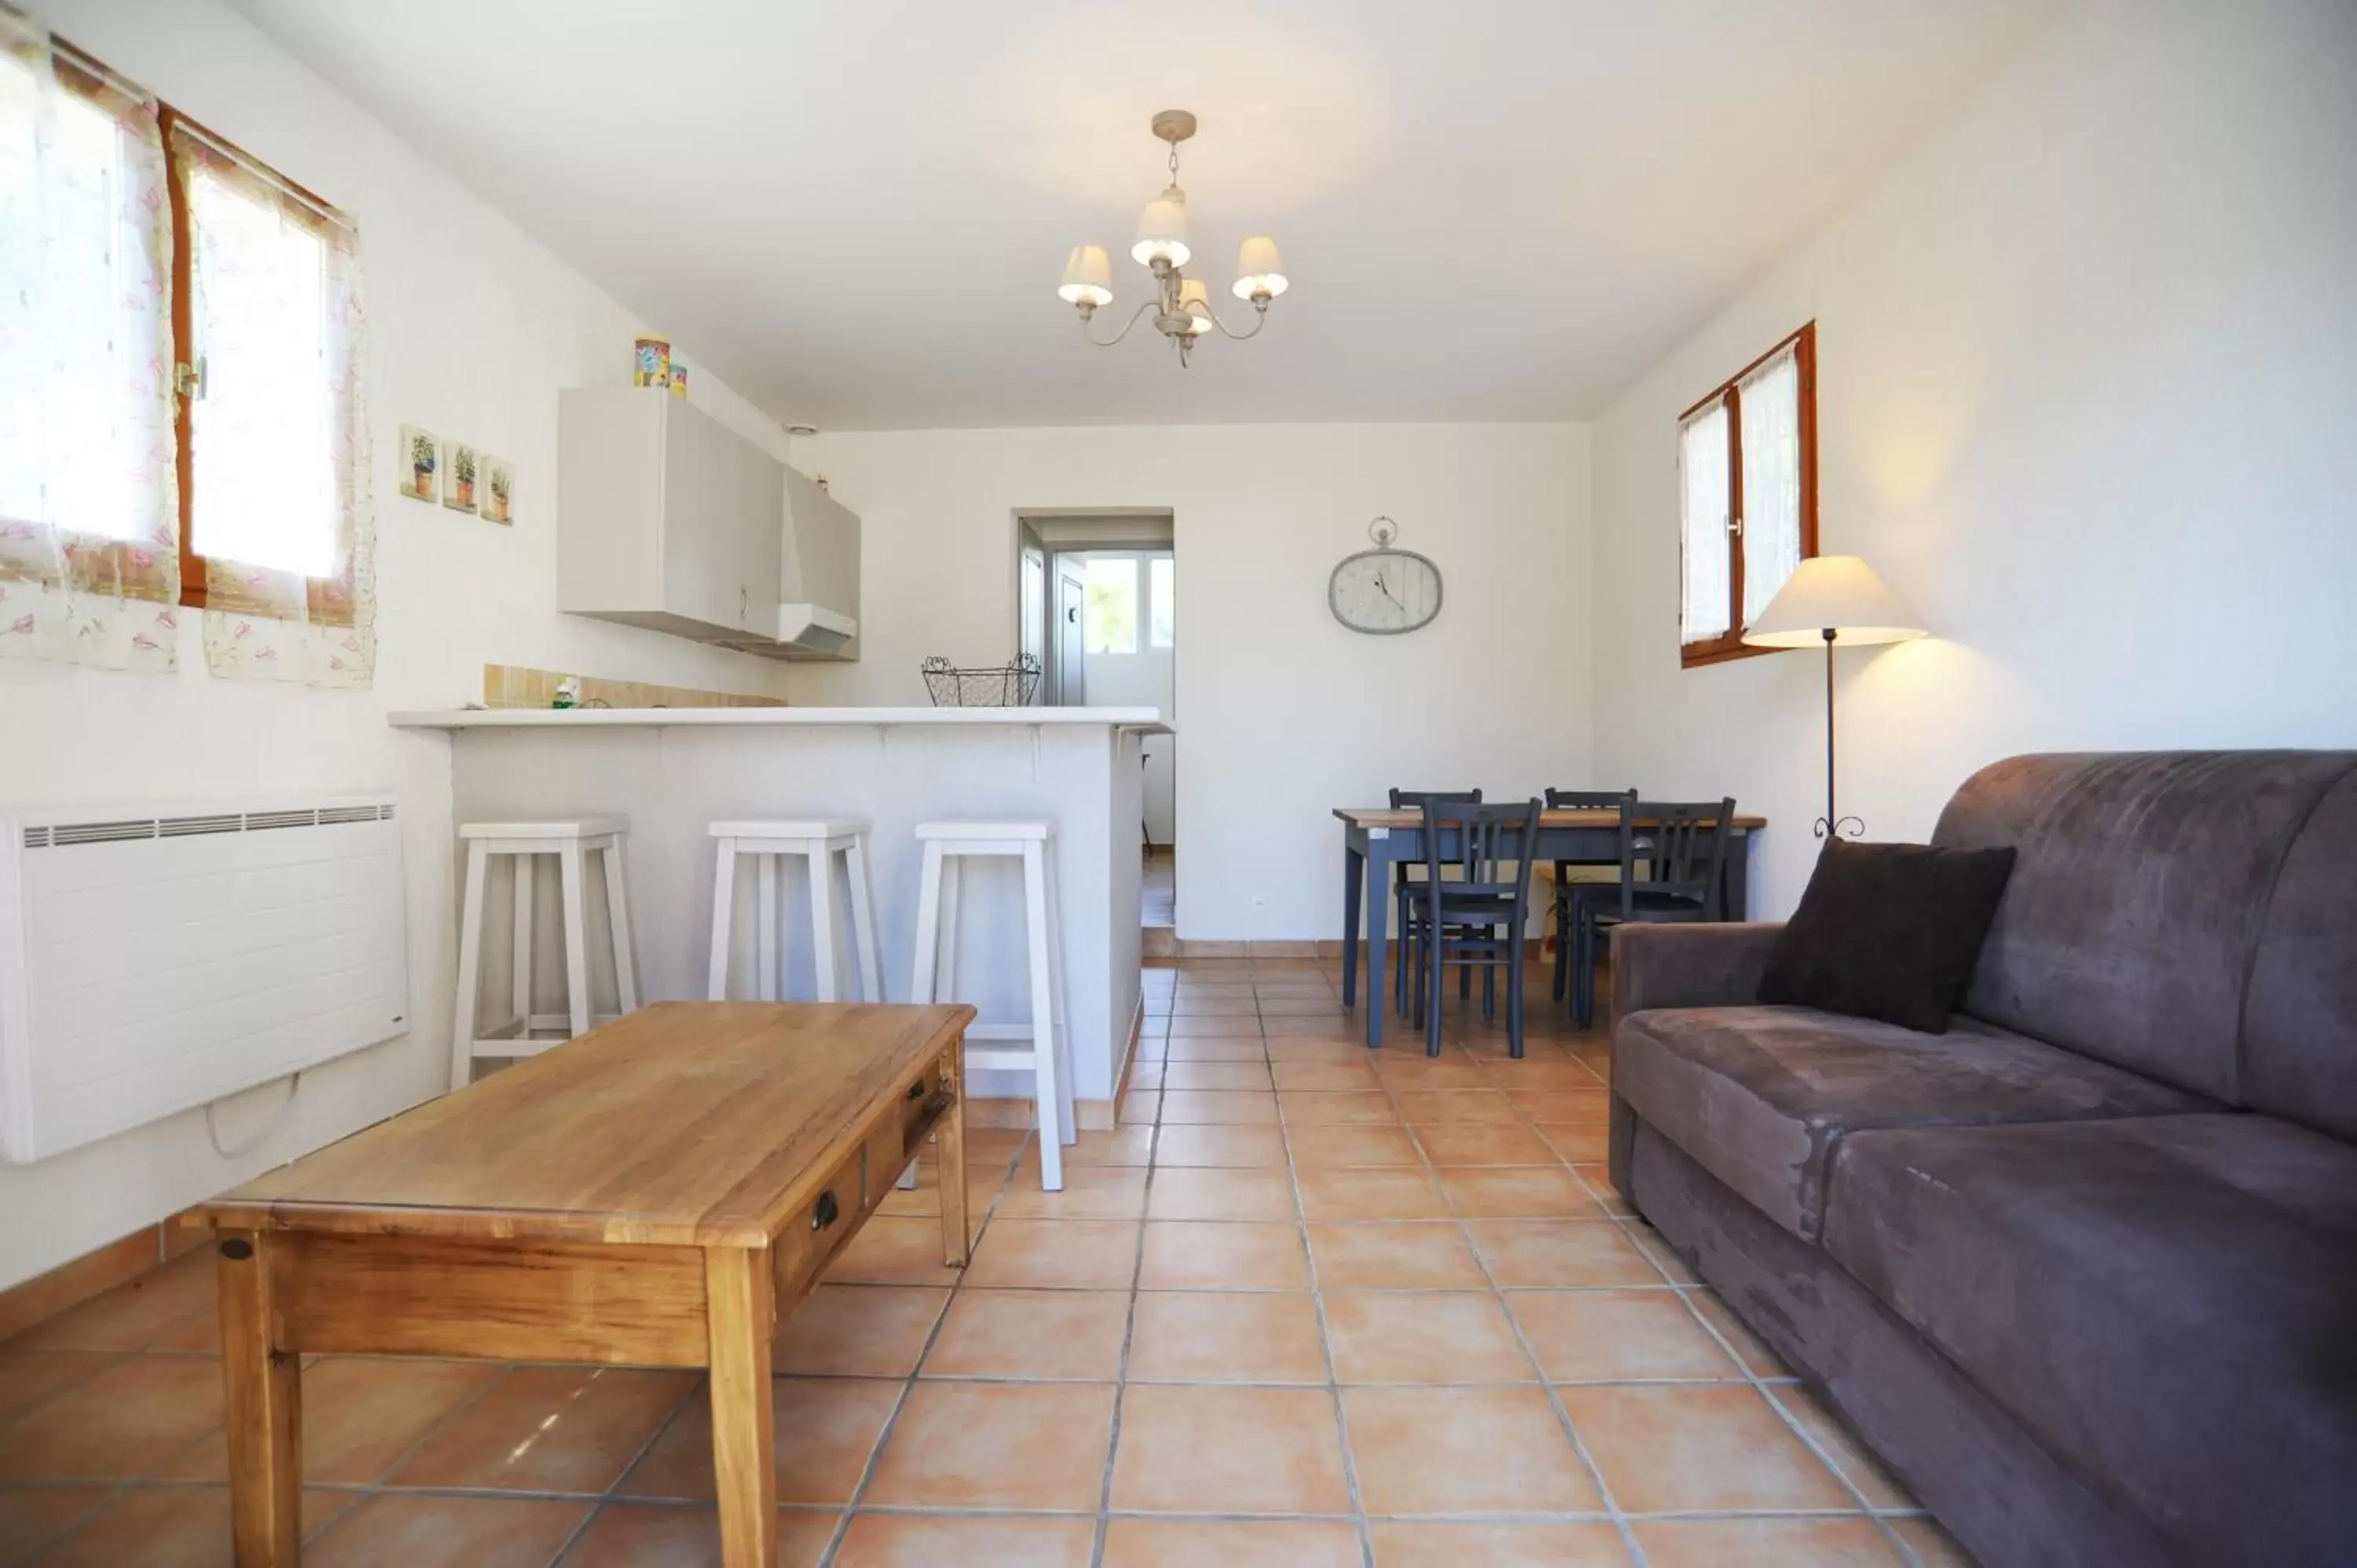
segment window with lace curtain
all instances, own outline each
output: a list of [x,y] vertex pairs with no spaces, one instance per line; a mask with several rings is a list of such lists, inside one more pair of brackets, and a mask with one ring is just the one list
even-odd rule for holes
[[0,3],[0,651],[138,668],[171,668],[180,607],[202,607],[209,663],[215,673],[363,684],[372,669],[357,241],[350,222],[332,207],[46,31],[30,16]]
[[1681,659],[1689,667],[1763,651],[1742,644],[1743,631],[1804,560],[1817,553],[1817,503],[1814,327],[1813,322],[1789,336],[1680,415],[1681,582]]

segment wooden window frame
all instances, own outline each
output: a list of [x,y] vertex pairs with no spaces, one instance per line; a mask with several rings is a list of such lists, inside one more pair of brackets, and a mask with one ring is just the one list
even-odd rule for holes
[[1742,433],[1740,383],[1755,371],[1790,348],[1793,352],[1798,385],[1800,559],[1806,561],[1818,555],[1818,486],[1815,324],[1813,319],[1782,338],[1677,415],[1679,426],[1717,403],[1727,410],[1729,525],[1722,537],[1728,555],[1728,630],[1717,638],[1689,643],[1683,641],[1686,548],[1684,481],[1680,487],[1680,666],[1688,670],[1779,650],[1744,644],[1745,553],[1740,545],[1745,510],[1742,486]]

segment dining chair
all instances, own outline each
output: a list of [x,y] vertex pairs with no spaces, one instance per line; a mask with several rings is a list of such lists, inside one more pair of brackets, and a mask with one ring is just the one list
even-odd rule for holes
[[[1566,1000],[1573,944],[1572,892],[1575,885],[1569,874],[1574,867],[1587,868],[1619,865],[1616,860],[1555,860],[1553,864],[1552,921],[1555,944],[1552,985],[1552,997],[1558,1002]],[[1546,789],[1544,798],[1546,809],[1615,810],[1638,799],[1638,791],[1633,788],[1620,791]],[[1599,879],[1580,886],[1609,886]]]
[[[1395,861],[1394,896],[1396,908],[1394,925],[1396,929],[1394,993],[1398,1011],[1403,1017],[1410,1015],[1410,965],[1414,936],[1410,922],[1418,917],[1419,904],[1409,896],[1415,884],[1410,872],[1422,862]],[[1427,802],[1452,804],[1480,804],[1483,793],[1478,789],[1463,791],[1393,789],[1388,790],[1391,810],[1419,810]],[[1469,972],[1465,978],[1469,987]]]
[[1580,1028],[1592,1026],[1596,972],[1607,931],[1624,923],[1706,922],[1723,919],[1722,883],[1736,802],[1730,799],[1696,803],[1624,801],[1620,807],[1619,884],[1579,886],[1573,895],[1574,956],[1573,1015]]
[[[1531,852],[1535,846],[1542,804],[1535,798],[1518,804],[1426,801],[1422,808],[1426,877],[1412,886],[1420,906],[1414,1005],[1426,1036],[1427,1056],[1439,1056],[1442,1039],[1441,984],[1446,970],[1455,966],[1467,983],[1475,968],[1482,970],[1484,1015],[1494,1018],[1497,983],[1503,972],[1511,1056],[1523,1057],[1523,947],[1530,909]],[[1453,832],[1458,839],[1459,880],[1444,878],[1443,841]]]

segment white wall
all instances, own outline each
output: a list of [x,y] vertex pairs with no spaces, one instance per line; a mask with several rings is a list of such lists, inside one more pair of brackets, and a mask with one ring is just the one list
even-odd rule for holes
[[2073,13],[1851,207],[1621,396],[1595,427],[1595,693],[1598,777],[1674,797],[1734,795],[1770,817],[1754,908],[1775,916],[1792,905],[1814,859],[1807,825],[1822,809],[1822,667],[1813,654],[1781,654],[1684,672],[1677,665],[1675,418],[1680,409],[1805,319],[1819,322],[1823,549],[1864,554],[1918,609],[1937,639],[1842,656],[1842,801],[1880,839],[1924,837],[1953,787],[1982,764],[2023,750],[2357,744],[2357,513],[2351,479],[2357,416],[2357,7],[2333,0],[2230,6],[2183,0],[2104,1]]
[[[453,948],[448,746],[440,736],[396,736],[382,724],[387,710],[480,700],[480,665],[504,662],[748,693],[777,693],[778,667],[659,635],[558,617],[554,606],[556,389],[624,380],[631,338],[644,325],[435,169],[214,0],[42,0],[55,30],[356,215],[361,228],[370,322],[366,384],[376,456],[380,641],[375,689],[344,693],[208,679],[191,622],[176,679],[0,661],[0,800],[15,803],[168,800],[394,787],[406,822],[414,1032],[398,1041],[306,1073],[296,1104],[245,1158],[223,1161],[210,1148],[201,1113],[188,1113],[31,1167],[0,1166],[0,1286],[30,1275],[436,1091],[445,1085]],[[470,440],[518,465],[517,524],[509,530],[393,495],[395,427],[404,421]],[[221,1141],[235,1149],[270,1121],[287,1091],[273,1085],[219,1109]],[[783,434],[708,378],[696,378],[697,403],[783,455]]]
[[[1386,786],[1469,780],[1502,794],[1576,783],[1588,777],[1587,431],[1575,425],[1207,426],[839,434],[796,442],[795,465],[819,476],[864,520],[861,662],[795,667],[790,690],[798,703],[924,702],[918,660],[937,652],[963,662],[1003,662],[1014,649],[1017,511],[1045,509],[1168,508],[1176,513],[1178,686],[1187,705],[1177,815],[1179,935],[1195,940],[1331,938],[1340,934],[1340,833],[1330,809],[1381,800]],[[1366,637],[1341,628],[1326,607],[1327,575],[1342,555],[1367,547],[1366,523],[1380,512],[1402,524],[1401,545],[1431,555],[1445,575],[1445,607],[1433,626],[1406,637]],[[1138,374],[1175,373],[1145,358]]]

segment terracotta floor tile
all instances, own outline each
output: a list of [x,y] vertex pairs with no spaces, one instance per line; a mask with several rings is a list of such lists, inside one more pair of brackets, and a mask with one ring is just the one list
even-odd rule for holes
[[1603,1125],[1609,1118],[1609,1092],[1600,1085],[1549,1084],[1533,1087],[1510,1087],[1505,1092],[1533,1122],[1569,1125]]
[[[1385,1522],[1370,1528],[1377,1568],[1628,1568],[1633,1561],[1617,1527],[1606,1522],[1519,1523]],[[1743,1568],[1731,1560],[1718,1568]]]
[[1652,1568],[1721,1568],[1737,1562],[1748,1568],[1902,1568],[1906,1562],[1875,1521],[1860,1517],[1846,1519],[1750,1519],[1639,1521],[1632,1528]]
[[1335,1125],[1396,1125],[1400,1120],[1391,1097],[1378,1090],[1279,1090],[1278,1098],[1281,1119],[1290,1126]]
[[1254,997],[1248,992],[1240,994],[1217,993],[1191,988],[1185,992],[1174,993],[1173,1015],[1178,1016],[1193,1015],[1254,1015],[1257,1010]]
[[1476,1248],[1500,1287],[1562,1287],[1614,1285],[1660,1285],[1661,1274],[1616,1224],[1607,1221],[1523,1219],[1470,1220],[1466,1226]]
[[1397,1114],[1382,1090],[1382,1082],[1373,1070],[1356,1059],[1335,1060],[1288,1058],[1273,1060],[1271,1071],[1275,1087],[1289,1096],[1309,1094],[1375,1095],[1383,1098],[1393,1120]]
[[1843,1509],[1857,1507],[1849,1493],[1791,1430],[1756,1389],[1743,1385],[1646,1386],[1562,1385],[1559,1395],[1618,1503],[1629,1512],[1690,1512],[1775,1509]]
[[1315,1301],[1306,1294],[1145,1292],[1137,1299],[1128,1367],[1129,1379],[1148,1381],[1234,1381],[1324,1384],[1328,1376]]
[[1137,1221],[993,1219],[985,1231],[966,1273],[969,1285],[985,1288],[1128,1289],[1135,1276],[1138,1231]]
[[1168,1034],[1173,1047],[1172,1059],[1178,1059],[1176,1047],[1179,1041],[1187,1039],[1233,1039],[1253,1041],[1256,1047],[1262,1036],[1262,1026],[1256,1012],[1240,1015],[1185,1015],[1173,1017]]
[[[779,1501],[819,1507],[839,1505],[849,1499],[899,1400],[904,1385],[870,1380],[779,1378],[772,1383]],[[701,1389],[691,1395],[659,1438],[616,1489],[625,1497],[705,1501],[715,1497],[708,1397]]]
[[1065,1172],[1062,1190],[1046,1193],[1035,1182],[1014,1185],[998,1199],[997,1219],[1126,1219],[1140,1218],[1145,1210],[1147,1171],[1136,1166],[1073,1166]]
[[1274,1087],[1268,1064],[1262,1060],[1185,1060],[1170,1063],[1165,1069],[1162,1088],[1184,1091],[1268,1091]]
[[1600,1206],[1609,1214],[1623,1217],[1632,1216],[1634,1211],[1611,1182],[1608,1166],[1604,1164],[1576,1164],[1572,1166],[1575,1173]]
[[1125,1391],[1112,1506],[1125,1511],[1189,1513],[1348,1513],[1351,1504],[1336,1429],[1333,1397],[1328,1390],[1278,1390],[1134,1384]]
[[961,1272],[943,1263],[942,1229],[937,1219],[899,1218],[878,1215],[872,1218],[828,1265],[823,1277],[834,1282],[887,1284],[946,1285],[956,1283]]
[[1609,1130],[1603,1125],[1570,1125],[1541,1123],[1536,1130],[1561,1159],[1576,1163],[1601,1163],[1607,1159],[1609,1152]]
[[[604,1506],[557,1568],[722,1568],[716,1511],[709,1506],[618,1502]],[[786,1509],[780,1512],[779,1568],[816,1568],[833,1537],[840,1516],[835,1510],[814,1511]]]
[[1286,1138],[1297,1165],[1304,1168],[1354,1166],[1416,1166],[1422,1163],[1405,1128],[1398,1125],[1307,1125],[1287,1128]]
[[776,1338],[772,1359],[777,1372],[904,1378],[913,1373],[930,1335],[951,1295],[941,1288],[823,1284],[790,1314]]
[[1321,1291],[1482,1289],[1488,1283],[1456,1226],[1438,1222],[1376,1222],[1342,1225],[1311,1225],[1308,1234]]
[[1124,1127],[1154,1125],[1159,1120],[1162,1094],[1158,1090],[1133,1089],[1125,1096],[1116,1118],[1117,1124]]
[[1081,1131],[1076,1144],[1063,1149],[1063,1159],[1070,1166],[1144,1166],[1151,1164],[1153,1139],[1151,1128],[1129,1127],[1105,1131]]
[[303,1552],[306,1568],[412,1568],[424,1563],[468,1564],[468,1568],[543,1568],[579,1527],[590,1509],[587,1503],[531,1499],[385,1495],[364,1499],[345,1512]]
[[124,1353],[51,1349],[0,1351],[0,1425],[127,1359]]
[[1273,1042],[1282,1039],[1322,1039],[1345,1041],[1360,1046],[1362,1026],[1355,1016],[1339,1014],[1334,1016],[1275,1016],[1263,1019],[1264,1033]]
[[1520,1124],[1523,1118],[1501,1090],[1484,1089],[1471,1090],[1413,1090],[1401,1092],[1398,1097],[1403,1116],[1410,1125],[1417,1127],[1459,1125]]
[[128,1359],[49,1400],[0,1433],[0,1477],[14,1479],[124,1478],[154,1476],[221,1419],[221,1376],[218,1362],[201,1357],[140,1356]]
[[1342,1400],[1362,1497],[1370,1514],[1602,1511],[1602,1499],[1542,1390],[1512,1388],[1353,1388],[1343,1390]]
[[1371,1053],[1377,1071],[1394,1090],[1404,1092],[1416,1090],[1478,1089],[1492,1087],[1481,1066],[1469,1058],[1446,1051],[1437,1059],[1424,1056],[1420,1040],[1406,1047],[1414,1054],[1394,1055],[1394,1046]]
[[920,1381],[913,1388],[875,1472],[866,1500],[879,1505],[1092,1511],[1097,1507],[1112,1432],[1115,1388],[1098,1384],[976,1384]]
[[1444,1219],[1449,1214],[1437,1184],[1421,1168],[1336,1167],[1302,1169],[1297,1175],[1305,1217],[1311,1221]]
[[1535,1382],[1536,1375],[1496,1297],[1489,1292],[1329,1293],[1323,1297],[1336,1377],[1342,1383]]
[[387,1485],[601,1494],[614,1485],[698,1381],[689,1371],[585,1367],[520,1367],[485,1395],[442,1425],[387,1477]]
[[0,1562],[15,1563],[115,1499],[117,1493],[113,1484],[91,1484],[0,1488]]
[[1238,1029],[1218,1034],[1194,1034],[1173,1036],[1167,1044],[1166,1059],[1170,1066],[1192,1063],[1265,1063],[1266,1053],[1256,1031],[1247,1034]]
[[[134,1487],[113,1495],[113,1501],[28,1561],[32,1568],[231,1568],[231,1503],[226,1487],[162,1486]],[[312,1538],[356,1501],[355,1494],[308,1488],[303,1493],[303,1531]],[[13,1534],[0,1535],[0,1552],[32,1543],[39,1539]],[[59,1495],[72,1496],[77,1489],[62,1488]]]
[[1171,1090],[1163,1095],[1162,1119],[1164,1125],[1275,1125],[1278,1121],[1276,1095],[1273,1091],[1194,1090]]
[[864,1514],[856,1517],[834,1560],[835,1568],[1088,1568],[1094,1541],[1092,1520],[936,1518]]
[[1146,1224],[1144,1256],[1137,1281],[1142,1290],[1197,1290],[1308,1291],[1310,1283],[1298,1227],[1294,1225],[1218,1221],[1153,1221]]
[[1741,1370],[1696,1320],[1676,1293],[1664,1291],[1515,1292],[1506,1298],[1548,1378],[1559,1381],[1669,1380],[1728,1380],[1741,1377]]
[[1435,1166],[1521,1165],[1544,1165],[1556,1158],[1547,1142],[1529,1127],[1508,1124],[1458,1123],[1417,1126],[1415,1130],[1416,1139]]
[[149,1348],[169,1332],[187,1326],[190,1320],[219,1311],[213,1251],[209,1245],[63,1311],[7,1341],[6,1349],[71,1349],[99,1351],[132,1351]]
[[1209,1167],[1173,1167],[1155,1172],[1146,1213],[1153,1219],[1260,1221],[1291,1223],[1297,1217],[1293,1183],[1287,1172]]
[[1028,1378],[1108,1380],[1117,1378],[1131,1309],[1127,1291],[1049,1291],[968,1289],[958,1294],[923,1369],[927,1377]]
[[1277,1127],[1189,1125],[1162,1128],[1157,1138],[1156,1155],[1157,1166],[1204,1166],[1283,1169],[1286,1166],[1286,1136]]
[[1352,1523],[1297,1520],[1242,1521],[1165,1520],[1123,1518],[1109,1522],[1103,1559],[1103,1568],[1359,1568],[1363,1561],[1358,1531]]
[[[316,1482],[356,1484],[374,1482],[438,1424],[490,1390],[504,1373],[494,1364],[405,1358],[326,1357],[305,1367],[302,1376],[302,1435],[304,1476]],[[203,1480],[226,1480],[226,1443],[218,1432],[172,1466],[171,1475]]]
[[1444,1167],[1436,1172],[1458,1213],[1468,1218],[1604,1218],[1604,1212],[1576,1176],[1560,1165]]
[[1835,1470],[1861,1493],[1872,1509],[1895,1510],[1920,1507],[1913,1496],[1860,1438],[1853,1434],[1832,1410],[1804,1389],[1797,1386],[1778,1386],[1768,1396],[1793,1420],[1831,1461]]

